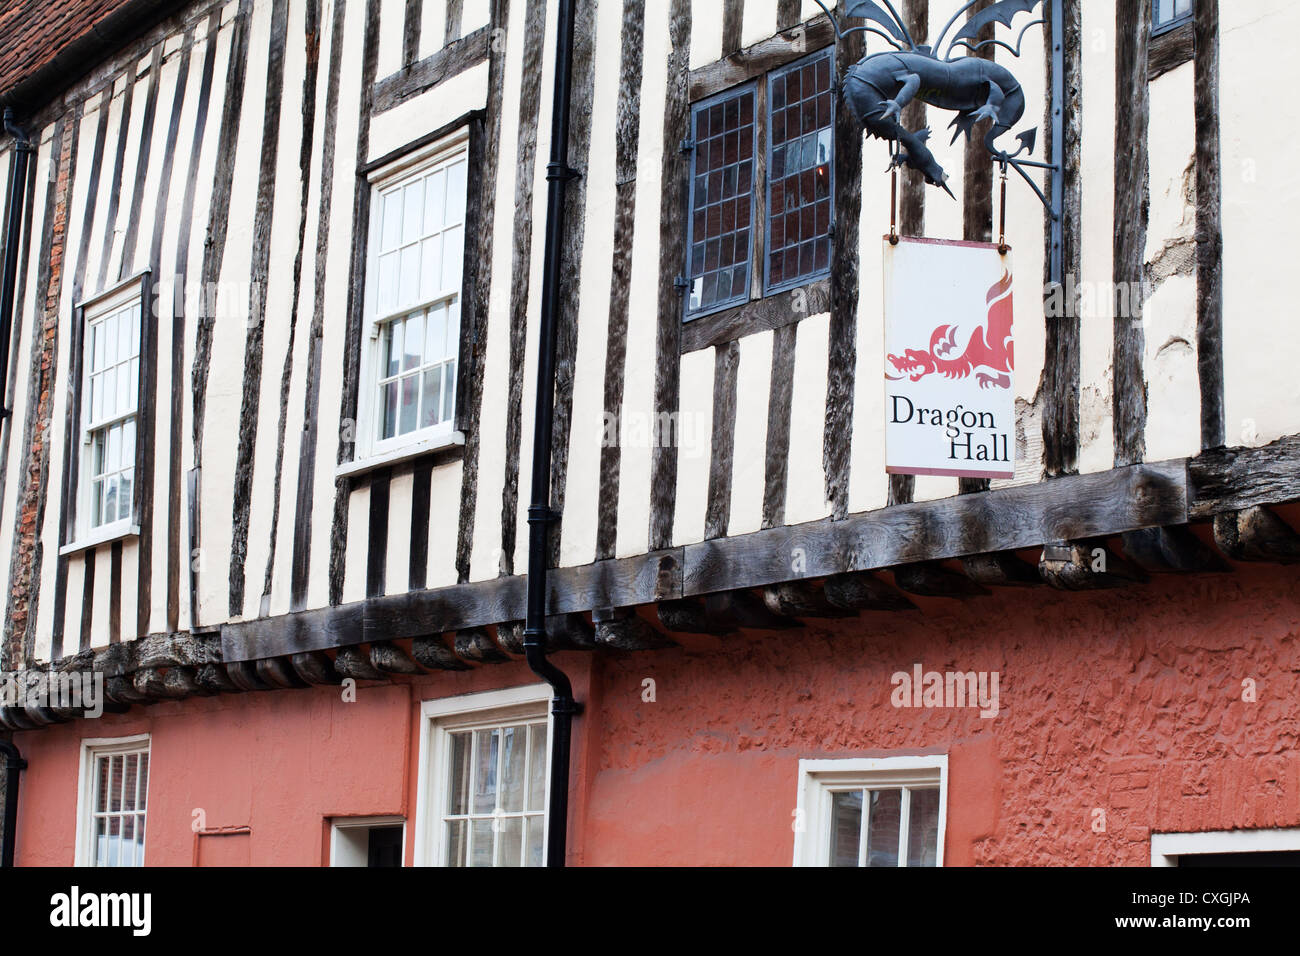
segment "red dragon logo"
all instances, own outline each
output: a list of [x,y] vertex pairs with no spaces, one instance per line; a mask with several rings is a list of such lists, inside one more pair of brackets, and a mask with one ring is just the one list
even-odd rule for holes
[[900,374],[885,378],[896,381],[908,376],[914,382],[930,374],[939,374],[950,379],[966,378],[974,371],[981,388],[1012,388],[1013,361],[1011,275],[1005,271],[1003,277],[987,293],[989,305],[987,327],[978,327],[970,337],[964,350],[957,355],[959,327],[944,324],[933,331],[928,350],[909,349],[901,356],[890,354],[888,360]]

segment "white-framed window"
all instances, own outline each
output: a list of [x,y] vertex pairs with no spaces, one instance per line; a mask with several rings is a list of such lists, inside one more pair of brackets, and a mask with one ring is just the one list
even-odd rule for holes
[[942,866],[946,817],[947,755],[874,758],[800,760],[794,862],[795,866]]
[[1151,838],[1151,866],[1156,867],[1179,867],[1198,866],[1207,867],[1281,865],[1296,865],[1300,860],[1300,827],[1176,833],[1152,833]]
[[371,174],[372,199],[355,461],[391,458],[462,442],[455,428],[468,166],[468,130],[463,130]]
[[549,713],[550,687],[542,684],[423,702],[420,769],[418,785],[415,865],[450,866],[543,866],[545,857],[551,729]]
[[126,738],[82,740],[75,859],[78,866],[142,866],[144,862],[149,771],[150,739],[148,735],[138,735]]
[[81,336],[78,451],[72,539],[76,544],[108,540],[132,532],[134,528],[143,305],[143,277],[134,277],[99,298],[80,305]]
[[339,817],[331,819],[330,867],[402,867],[405,843],[405,819],[400,816],[377,816],[373,817]]

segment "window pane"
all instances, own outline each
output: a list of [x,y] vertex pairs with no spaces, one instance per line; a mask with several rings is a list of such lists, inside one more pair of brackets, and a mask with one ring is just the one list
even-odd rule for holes
[[416,244],[402,249],[400,266],[401,274],[399,300],[400,306],[408,306],[418,301],[420,294],[421,276],[420,247]]
[[390,438],[396,434],[398,402],[398,382],[390,382],[381,388],[381,400],[382,414],[381,437]]
[[748,299],[753,199],[754,92],[751,88],[706,107],[695,107],[696,144],[693,153],[691,212],[687,275],[692,292],[687,310],[702,311]]
[[472,809],[474,813],[490,813],[496,808],[497,774],[499,738],[497,730],[479,730],[475,732],[475,766],[473,804]]
[[524,819],[520,817],[505,817],[498,822],[496,866],[517,867],[522,866],[523,836]]
[[450,420],[454,411],[455,398],[454,394],[455,372],[455,365],[450,363],[443,367],[443,392],[442,421]]
[[461,160],[447,169],[447,202],[445,218],[445,224],[458,223],[463,222],[463,212],[466,202],[467,161]]
[[479,867],[493,866],[495,841],[492,827],[494,821],[490,819],[476,820],[472,821],[471,827],[472,835],[470,866]]
[[[149,763],[149,753],[146,752],[140,755],[139,769],[138,806],[142,810],[147,808],[147,794]],[[143,836],[143,828],[141,827],[141,833]]]
[[914,789],[910,793],[908,853],[907,866],[938,866],[937,853],[937,845],[939,810],[939,788]]
[[422,364],[423,360],[424,328],[424,317],[420,313],[409,318],[405,324],[403,361],[402,366],[405,372],[416,368]]
[[427,235],[432,232],[441,228],[444,220],[446,181],[446,171],[438,171],[427,177],[425,181],[425,201],[423,234]]
[[447,804],[449,813],[457,815],[468,812],[468,799],[470,780],[471,737],[469,733],[457,733],[451,735],[451,752],[449,778],[449,790]]
[[442,235],[436,235],[422,241],[421,284],[421,299],[428,300],[434,298],[441,290],[442,273],[441,262],[441,252],[443,240]]
[[442,366],[424,371],[424,392],[420,417],[420,427],[429,427],[441,422],[439,400],[441,393],[441,378]]
[[442,253],[442,290],[451,290],[459,287],[461,275],[463,271],[463,226],[456,226],[445,233]]
[[428,313],[427,324],[426,355],[429,361],[438,361],[446,356],[447,309],[445,305],[437,305]]
[[862,818],[862,791],[832,793],[832,807],[830,865],[836,867],[857,867],[859,863],[859,854]]
[[401,379],[401,389],[400,433],[405,434],[415,430],[417,421],[419,394],[419,375],[411,375]]
[[870,790],[867,862],[868,867],[893,867],[898,865],[898,855],[901,813],[901,790]]
[[118,511],[116,515],[110,514],[110,519],[125,519],[130,517],[132,504],[133,469],[127,469],[118,477]]
[[388,324],[385,328],[385,346],[384,377],[391,377],[397,375],[400,370],[400,359],[404,346],[404,323],[397,321]]
[[543,850],[545,835],[545,818],[539,815],[526,818],[526,860],[525,865],[529,867],[539,867],[543,865]]
[[388,251],[399,245],[402,232],[402,195],[400,190],[394,190],[384,196],[382,214],[381,251]]
[[[769,79],[772,120],[769,126],[769,215],[766,283],[768,292],[804,282],[829,270],[829,240],[831,177],[833,158],[833,97],[831,77],[831,49],[817,54],[814,58]],[[820,252],[823,242],[827,254]]]
[[468,833],[468,822],[464,820],[456,820],[447,822],[447,851],[445,863],[449,866],[462,867],[466,866],[466,857]]
[[547,724],[529,725],[530,749],[529,789],[527,807],[531,811],[542,811],[545,807],[547,756]]
[[503,769],[501,807],[508,812],[517,812],[524,810],[524,797],[526,782],[527,735],[525,726],[503,728],[502,733]]
[[424,187],[423,180],[417,180],[403,189],[404,203],[402,238],[404,244],[417,240],[422,234],[422,211],[424,203],[423,191]]
[[110,762],[108,758],[100,757],[97,759],[98,769],[97,798],[95,802],[95,811],[102,812],[108,810],[108,799],[110,783]]
[[398,298],[398,267],[399,253],[393,252],[379,256],[377,288],[377,308],[380,315],[391,313],[395,309]]

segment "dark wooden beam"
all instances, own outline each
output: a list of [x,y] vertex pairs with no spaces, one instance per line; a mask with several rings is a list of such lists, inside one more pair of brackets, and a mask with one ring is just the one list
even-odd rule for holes
[[802,622],[773,611],[766,602],[747,589],[733,590],[706,594],[704,602],[707,617],[720,626],[736,629],[782,630],[802,626]]
[[905,595],[890,584],[870,572],[863,571],[832,575],[825,580],[823,588],[827,600],[835,606],[852,611],[892,611],[919,610]]
[[[570,613],[558,615],[548,615],[546,621],[547,651],[568,650],[594,650],[596,646],[593,626],[582,613]],[[509,621],[497,625],[497,643],[509,653],[524,655],[524,621]]]
[[1023,561],[1013,553],[1002,552],[962,557],[961,562],[965,573],[970,580],[985,587],[1024,587],[1041,585],[1043,582],[1036,568]]
[[418,638],[412,640],[412,655],[419,664],[432,670],[470,670],[471,666],[458,659],[440,635]]
[[945,567],[936,561],[916,564],[904,565],[893,569],[895,583],[902,591],[928,597],[963,598],[990,595],[990,591],[969,577]]
[[198,686],[213,693],[224,693],[235,692],[241,689],[230,679],[224,664],[203,664],[196,669],[195,681]]
[[1118,0],[1116,8],[1116,109],[1115,130],[1113,278],[1115,290],[1113,322],[1113,375],[1112,404],[1115,465],[1122,466],[1142,462],[1146,454],[1147,389],[1144,371],[1143,287],[1149,206],[1149,163],[1148,132],[1149,122],[1148,45],[1152,19],[1151,0]]
[[273,685],[268,683],[258,674],[255,661],[240,661],[226,663],[226,671],[231,680],[240,690],[249,691],[263,691],[272,689]]
[[1216,544],[1229,557],[1236,561],[1290,564],[1300,563],[1300,535],[1285,522],[1267,508],[1255,506],[1240,511],[1216,515],[1213,524]]
[[492,28],[489,24],[467,36],[457,39],[433,54],[376,83],[374,87],[374,114],[382,113],[413,97],[429,91],[446,80],[487,60],[490,50]]
[[[686,546],[685,596],[900,565],[1040,546],[1048,542],[1076,540],[1187,521],[1187,467],[1185,461],[1141,465],[930,502],[900,505],[835,521],[827,520],[771,529],[723,540]],[[789,558],[799,548],[808,558],[799,572],[791,572]]]
[[[1063,0],[1063,54],[1064,88],[1071,97],[1064,109],[1062,244],[1062,269],[1066,284],[1060,289],[1046,289],[1044,366],[1039,391],[1042,408],[1043,471],[1046,477],[1076,474],[1080,441],[1080,298],[1078,278],[1082,268],[1082,111],[1081,92],[1083,82],[1081,0]],[[1052,247],[1051,229],[1044,229],[1044,280],[1049,278]],[[1044,44],[1048,87],[1054,84],[1055,57],[1050,43]],[[1044,120],[1046,155],[1053,154],[1051,103]],[[1052,17],[1052,5],[1046,4],[1046,17]],[[1067,291],[1073,292],[1068,302],[1064,297]],[[1073,286],[1068,281],[1072,275],[1076,280]]]
[[391,641],[381,641],[370,644],[370,662],[375,669],[384,673],[409,675],[422,673],[421,669],[406,652]]
[[1300,500],[1300,436],[1292,435],[1260,447],[1222,448],[1212,449],[1189,461],[1189,515],[1194,518],[1205,518],[1220,513],[1242,510],[1258,505],[1280,504]]
[[338,685],[342,679],[334,668],[332,659],[322,651],[309,651],[291,655],[292,665],[299,676],[308,683],[314,685]]
[[855,612],[836,605],[829,601],[822,587],[811,582],[799,581],[771,585],[763,589],[763,599],[768,609],[778,616],[794,618],[808,617],[823,618],[855,617]]
[[453,644],[455,652],[461,659],[477,663],[489,663],[506,661],[510,658],[499,648],[487,630],[480,628],[470,628],[456,632]]
[[631,608],[605,608],[593,611],[596,641],[601,647],[618,651],[652,650],[675,646],[673,642],[654,628]]
[[1194,82],[1196,201],[1197,362],[1201,401],[1202,449],[1219,448],[1226,439],[1224,385],[1223,327],[1224,313],[1222,214],[1222,185],[1219,84],[1219,0],[1196,0],[1194,28],[1195,53]]
[[835,42],[835,33],[829,19],[823,14],[812,19],[801,27],[802,34],[795,34],[792,29],[787,29],[768,39],[727,55],[722,59],[691,71],[688,78],[690,102],[695,102],[764,74]]
[[1151,528],[1126,533],[1121,537],[1124,553],[1142,569],[1150,573],[1173,572],[1228,572],[1232,568],[1185,525],[1162,528]]
[[[1193,25],[1192,21],[1187,21],[1150,39],[1147,75],[1148,81],[1152,81],[1183,64],[1192,61],[1196,50]],[[1203,0],[1195,0],[1194,6],[1199,7]]]
[[258,678],[272,687],[285,689],[298,688],[309,686],[308,682],[302,679],[293,667],[290,655],[257,660],[254,665]]
[[733,633],[735,628],[726,623],[710,619],[702,600],[695,598],[688,598],[663,602],[656,606],[656,613],[661,624],[668,632],[700,634],[708,634],[718,636]]
[[342,677],[357,680],[379,680],[383,678],[383,674],[372,665],[367,654],[358,646],[347,646],[339,649],[334,660],[334,666],[337,673]]
[[1120,588],[1145,580],[1144,572],[1116,556],[1102,541],[1070,541],[1045,546],[1040,560],[1039,571],[1045,581],[1060,590],[1087,590]]

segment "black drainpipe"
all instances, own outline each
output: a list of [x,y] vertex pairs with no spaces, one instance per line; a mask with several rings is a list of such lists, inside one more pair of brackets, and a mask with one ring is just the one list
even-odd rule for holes
[[0,740],[0,751],[5,757],[5,798],[3,832],[3,847],[0,856],[0,867],[12,868],[14,864],[19,788],[19,772],[27,768],[27,764],[14,744],[6,740]]
[[567,181],[577,175],[568,165],[568,151],[575,0],[559,0],[551,142],[551,157],[547,169],[548,194],[541,319],[539,343],[530,504],[528,511],[529,542],[524,650],[529,667],[552,686],[553,732],[547,834],[547,866],[565,866],[571,733],[572,716],[582,711],[575,700],[569,678],[546,658],[546,614],[548,549],[550,526],[560,517],[550,508],[550,489],[559,281],[564,223],[564,203]]
[[5,131],[14,137],[15,143],[9,178],[3,273],[0,277],[0,419],[9,417],[7,376],[12,332],[15,289],[26,190],[28,157],[33,150],[25,132],[14,123],[12,109],[5,108],[3,118]]

